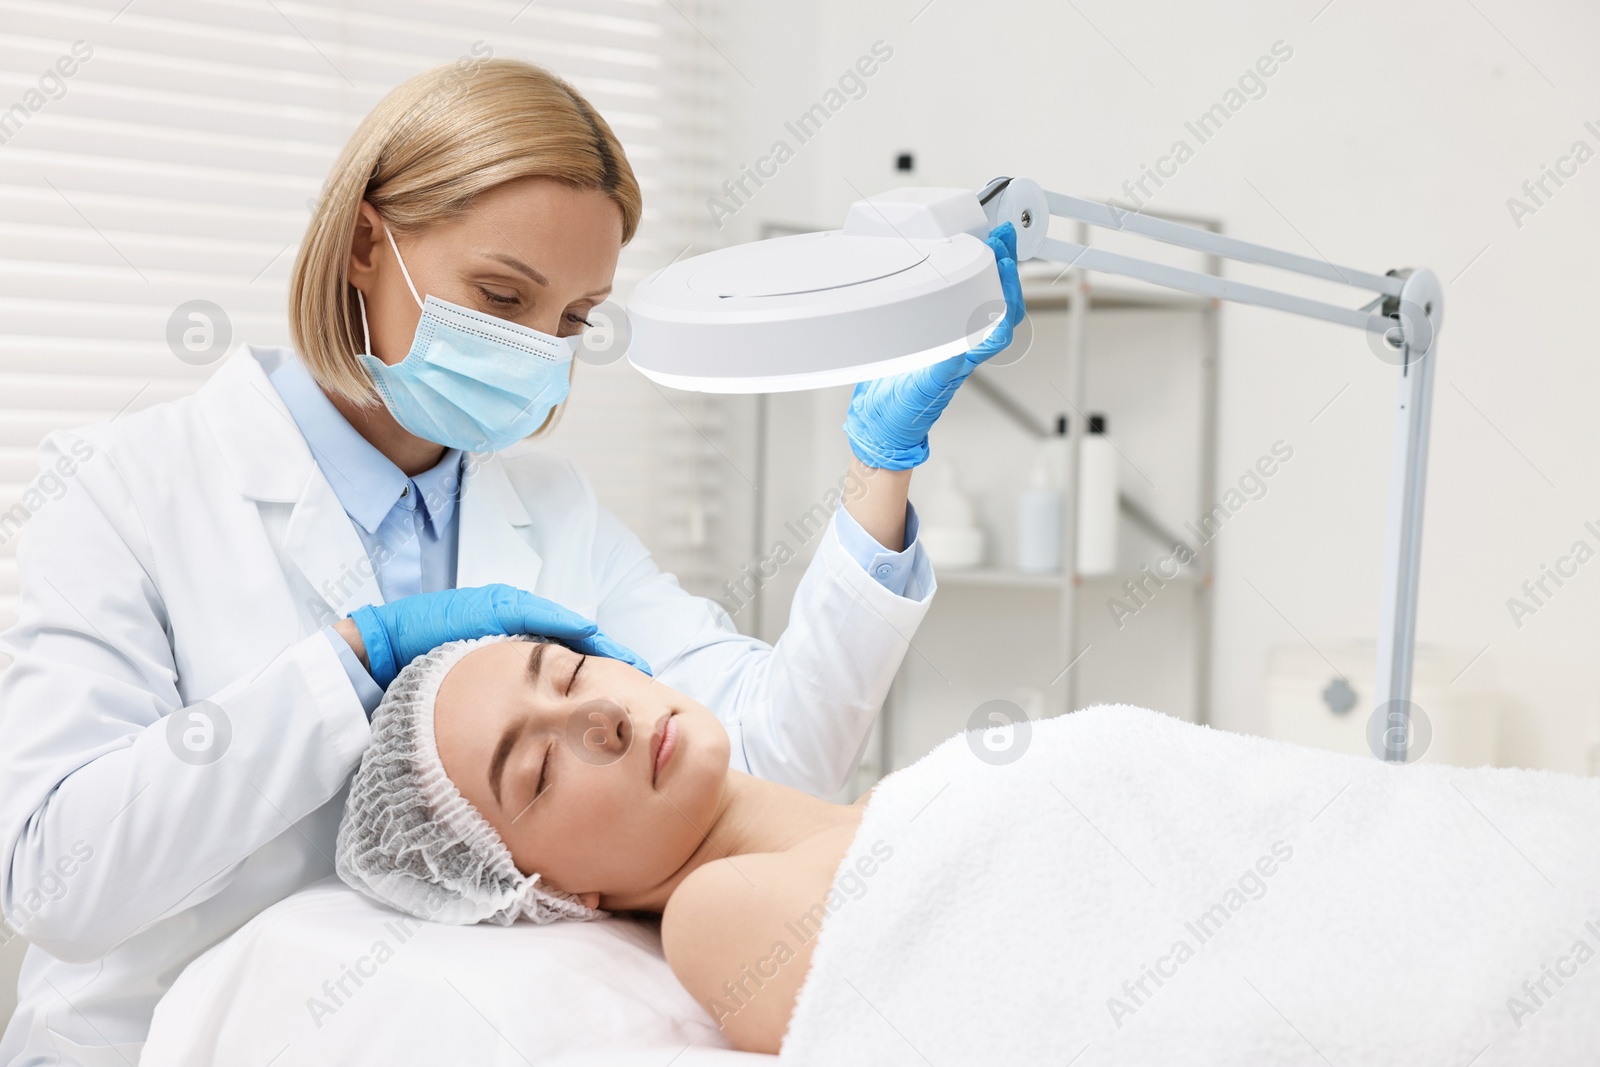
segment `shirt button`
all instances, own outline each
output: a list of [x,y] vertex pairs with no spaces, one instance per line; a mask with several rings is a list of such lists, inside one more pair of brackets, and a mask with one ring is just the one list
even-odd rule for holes
[[882,577],[888,577],[892,572],[892,567],[887,564],[881,564],[876,569],[877,576]]

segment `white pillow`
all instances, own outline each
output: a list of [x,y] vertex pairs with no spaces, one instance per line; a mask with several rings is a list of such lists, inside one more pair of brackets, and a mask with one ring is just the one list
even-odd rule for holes
[[713,1020],[680,985],[663,958],[657,924],[615,917],[582,923],[451,926],[419,921],[377,904],[330,876],[275,904],[190,964],[158,1005],[140,1067],[204,1067],[234,1063],[406,1067],[435,1067],[442,1063],[539,1065],[560,1055],[655,1046],[729,1048]]

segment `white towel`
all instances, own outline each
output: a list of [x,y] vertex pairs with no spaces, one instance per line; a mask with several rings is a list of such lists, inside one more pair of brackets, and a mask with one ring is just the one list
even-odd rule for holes
[[794,1064],[941,1067],[975,1064],[1180,1064],[1455,1065],[1592,1063],[1600,1044],[1600,781],[1537,771],[1391,764],[1193,726],[1144,709],[1108,705],[1033,723],[1026,751],[1007,766],[981,761],[961,734],[878,786],[835,881],[835,909],[826,920],[779,1059]]

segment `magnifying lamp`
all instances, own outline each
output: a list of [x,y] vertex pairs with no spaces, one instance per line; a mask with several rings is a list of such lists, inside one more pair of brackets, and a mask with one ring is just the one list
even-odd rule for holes
[[[649,379],[672,388],[713,393],[762,393],[821,388],[916,370],[972,348],[997,324],[1005,306],[993,253],[983,240],[994,226],[1009,220],[1017,232],[1018,263],[1037,258],[1083,269],[1112,273],[1212,298],[1267,307],[1348,326],[1379,336],[1399,373],[1377,666],[1377,711],[1384,716],[1385,758],[1404,762],[1407,749],[1421,523],[1434,363],[1443,311],[1442,287],[1431,270],[1403,269],[1374,274],[1047,190],[1027,178],[997,178],[980,190],[903,187],[852,204],[842,229],[775,238],[717,250],[664,267],[637,284],[627,304],[632,336],[627,358]],[[1220,257],[1322,279],[1377,294],[1365,307],[1349,308],[1049,236],[1052,215]]]

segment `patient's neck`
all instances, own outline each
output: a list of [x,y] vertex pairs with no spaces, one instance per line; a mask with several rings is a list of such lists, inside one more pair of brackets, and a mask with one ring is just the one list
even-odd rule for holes
[[678,870],[664,882],[634,896],[601,896],[600,907],[607,910],[640,910],[661,913],[675,888],[693,871],[713,860],[753,853],[785,851],[820,832],[837,826],[856,816],[853,807],[827,802],[795,789],[730,769],[719,805],[699,847]]

